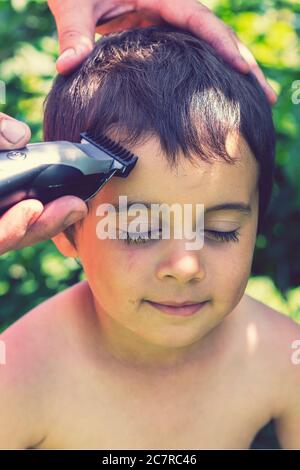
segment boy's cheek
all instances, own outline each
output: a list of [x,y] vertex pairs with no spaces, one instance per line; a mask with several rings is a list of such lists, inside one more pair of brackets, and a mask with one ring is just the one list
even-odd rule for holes
[[127,273],[132,274],[138,273],[140,277],[148,270],[146,269],[151,269],[150,258],[149,260],[146,252],[140,252],[140,250],[131,249],[126,251],[122,251],[122,259],[123,267]]
[[102,279],[103,284],[106,284],[110,278],[118,280],[119,286],[126,284],[126,279],[135,274],[141,276],[141,274],[145,269],[145,262],[141,262],[141,257],[133,250],[119,249],[120,241],[116,240],[98,240],[94,243],[88,243],[87,239],[83,244],[83,249],[81,252],[81,259],[88,277],[92,277],[96,279]]
[[214,310],[215,315],[220,318],[223,318],[232,312],[234,308],[238,305],[245,292],[248,280],[248,273],[241,271],[235,271],[231,270],[231,272],[226,273],[226,275],[214,282],[212,286],[212,303]]
[[241,296],[245,289],[251,272],[253,253],[253,248],[252,243],[250,240],[246,243],[242,243],[241,246],[232,244],[231,249],[224,248],[224,252],[219,251],[210,256],[209,261],[207,258],[206,269],[207,280],[213,295],[225,298],[232,298]]
[[237,262],[232,269],[231,282],[232,287],[231,288],[232,295],[238,302],[244,294],[251,272],[252,260],[252,256],[248,256],[250,257],[244,259],[244,261],[239,263]]

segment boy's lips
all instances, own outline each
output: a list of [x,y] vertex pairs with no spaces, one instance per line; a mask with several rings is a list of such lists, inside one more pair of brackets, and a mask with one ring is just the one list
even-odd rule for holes
[[164,312],[172,315],[185,316],[189,316],[195,313],[205,305],[208,301],[197,302],[197,303],[188,301],[179,303],[172,301],[165,302],[161,303],[154,302],[149,300],[146,300],[149,304],[158,309]]
[[188,301],[176,302],[169,300],[171,301],[156,302],[152,301],[150,302],[156,303],[162,305],[177,307],[181,307],[187,305],[193,305],[198,304],[203,302],[199,301]]

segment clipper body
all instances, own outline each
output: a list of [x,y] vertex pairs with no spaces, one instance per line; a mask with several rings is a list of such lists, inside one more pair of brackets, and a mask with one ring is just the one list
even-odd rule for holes
[[86,201],[93,197],[113,176],[127,177],[134,167],[138,159],[135,155],[105,136],[95,138],[88,133],[81,133],[81,143],[73,143],[66,141],[49,142],[29,144],[24,148],[17,150],[0,152],[0,215],[17,203],[25,199],[37,199],[45,204],[64,195],[73,195],[81,198]]

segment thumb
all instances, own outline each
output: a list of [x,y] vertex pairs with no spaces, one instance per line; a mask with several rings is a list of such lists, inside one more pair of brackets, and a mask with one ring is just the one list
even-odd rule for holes
[[0,150],[9,149],[16,149],[24,147],[29,141],[31,136],[30,127],[29,129],[28,125],[11,117],[4,113],[0,112]]
[[23,200],[11,208],[0,217],[0,255],[12,249],[17,249],[18,245],[23,239],[30,223],[34,223],[35,221],[43,211],[43,206],[41,202],[37,200]]
[[95,32],[95,21],[93,11],[93,6],[92,2],[81,2],[79,10],[74,0],[65,0],[63,3],[55,0],[49,0],[48,3],[56,22],[58,34],[60,52],[60,56],[56,63],[56,68],[58,73],[65,74],[69,73],[80,64],[93,48]]

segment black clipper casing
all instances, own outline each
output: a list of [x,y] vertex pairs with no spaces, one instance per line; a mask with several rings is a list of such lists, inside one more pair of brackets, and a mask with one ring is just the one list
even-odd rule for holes
[[26,199],[38,199],[44,204],[65,195],[71,195],[76,196],[86,201],[93,197],[114,175],[124,178],[128,176],[134,167],[138,159],[135,155],[104,135],[94,137],[89,132],[80,133],[81,143],[73,143],[66,141],[58,141],[29,144],[23,148],[16,150],[0,152],[0,216],[16,203]]

